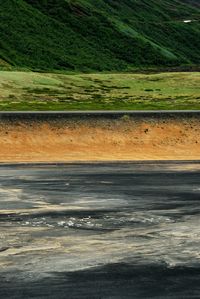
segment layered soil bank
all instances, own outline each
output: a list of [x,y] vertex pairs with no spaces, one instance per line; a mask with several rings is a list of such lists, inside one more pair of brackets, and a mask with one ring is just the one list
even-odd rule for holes
[[1,117],[0,122],[0,162],[38,162],[77,161],[130,160],[200,160],[200,116],[190,114],[184,115],[166,115],[162,114],[145,116],[141,115],[107,116],[98,115],[94,116],[75,116],[77,115],[58,117],[55,115],[51,117],[30,117],[17,116]]

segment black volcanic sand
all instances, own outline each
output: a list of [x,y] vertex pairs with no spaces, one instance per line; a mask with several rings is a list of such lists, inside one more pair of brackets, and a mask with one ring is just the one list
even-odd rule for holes
[[200,205],[200,162],[160,162],[110,163],[55,165],[0,165],[0,174],[0,298],[87,298],[92,299],[107,298],[200,298]]

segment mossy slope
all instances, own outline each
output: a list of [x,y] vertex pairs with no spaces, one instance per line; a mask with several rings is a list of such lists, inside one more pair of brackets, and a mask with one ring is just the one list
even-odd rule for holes
[[[85,71],[94,70],[100,71],[105,70],[126,70],[134,67],[158,65],[198,64],[200,55],[200,25],[198,21],[200,11],[196,1],[160,0],[146,0],[142,1],[136,0],[78,0],[74,1],[66,0],[8,0],[1,3],[0,14],[0,59],[12,66],[27,68],[37,70],[57,69]],[[187,19],[194,20],[190,23],[183,23]]]

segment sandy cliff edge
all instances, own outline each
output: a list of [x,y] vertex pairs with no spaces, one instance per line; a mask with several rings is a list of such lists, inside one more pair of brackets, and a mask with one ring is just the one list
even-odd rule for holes
[[44,119],[31,119],[5,118],[0,120],[0,162],[50,162],[61,161],[65,162],[76,161],[112,161],[120,160],[124,161],[129,160],[200,160],[200,140],[199,136],[200,128],[200,116],[169,116],[165,117],[155,116],[143,117],[137,116],[112,118],[99,116],[93,117],[82,117],[77,117],[58,118]]

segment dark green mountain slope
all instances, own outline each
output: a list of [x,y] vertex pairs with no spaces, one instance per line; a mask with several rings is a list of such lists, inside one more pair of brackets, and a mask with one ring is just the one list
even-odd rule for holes
[[[196,0],[110,0],[5,0],[1,0],[0,13],[0,65],[7,63],[14,66],[24,67],[41,70],[54,69],[80,70],[84,71],[91,70],[124,70],[136,66],[195,64],[200,63],[200,28],[199,17],[200,9],[193,4]],[[190,23],[183,22],[189,19],[193,21]]]
[[183,0],[184,2],[194,6],[200,7],[200,1],[198,0]]

